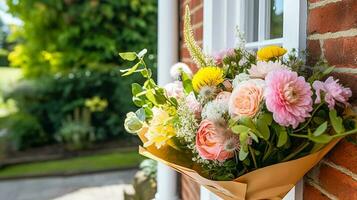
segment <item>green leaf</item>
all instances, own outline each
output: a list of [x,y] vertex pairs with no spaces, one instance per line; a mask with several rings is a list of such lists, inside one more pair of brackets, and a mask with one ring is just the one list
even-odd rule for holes
[[134,61],[136,58],[137,57],[135,52],[122,52],[124,53],[119,53],[120,57],[125,60],[132,61]]
[[138,109],[135,113],[137,116],[141,121],[145,121],[146,118],[145,114],[145,110],[143,108],[139,108],[141,109]]
[[245,152],[242,147],[239,152],[239,160],[241,161],[245,160],[248,154],[248,152]]
[[323,134],[318,136],[312,136],[314,135],[309,136],[309,139],[314,142],[316,143],[320,143],[325,144],[330,142],[333,138],[333,137],[327,134]]
[[265,122],[266,122],[267,125],[271,125],[273,120],[272,114],[270,113],[265,113],[261,115],[258,117]]
[[147,90],[146,95],[147,99],[155,105],[157,105],[158,104],[155,97],[153,90]]
[[288,135],[285,127],[277,126],[276,125],[275,129],[278,135],[278,138],[277,147],[281,147],[286,144],[286,143],[288,139]]
[[147,51],[147,49],[145,49],[141,50],[137,55],[139,59],[140,57],[140,59],[144,57],[146,55]]
[[165,90],[162,88],[156,88],[158,89],[154,90],[155,91],[154,95],[155,95],[156,102],[159,104],[165,104],[167,101],[167,99],[165,95]]
[[136,71],[139,66],[140,63],[137,63],[125,73],[121,76],[126,76],[130,75]]
[[249,127],[242,125],[236,125],[231,128],[233,132],[234,133],[239,134],[243,133],[247,133],[250,129]]
[[192,81],[188,75],[184,72],[182,70],[181,74],[182,74],[181,78],[182,76],[182,82],[184,90],[186,93],[187,94],[188,94],[193,91]]
[[247,117],[243,117],[239,119],[239,124],[245,125],[246,126],[254,130],[256,130],[256,128],[251,118]]
[[335,67],[333,67],[333,66],[328,68],[322,72],[323,76],[329,75],[334,69]]
[[267,120],[263,117],[259,117],[257,120],[256,124],[257,128],[261,135],[264,139],[265,140],[269,140],[270,135],[270,131],[267,123],[269,123],[269,121],[265,121]]
[[146,102],[142,99],[138,97],[133,96],[132,100],[135,105],[139,107],[142,107],[145,103]]
[[328,123],[326,122],[328,121],[325,122],[322,124],[313,132],[313,136],[319,136],[325,132],[327,128]]
[[257,136],[252,132],[249,133],[249,134],[252,139],[256,142],[258,143],[259,141]]
[[132,89],[132,95],[135,96],[141,92],[143,91],[143,90],[140,84],[136,83],[132,83],[131,85]]
[[343,122],[342,118],[337,116],[337,111],[334,109],[329,112],[329,116],[331,121],[331,123],[333,127],[336,132],[337,133],[339,134],[344,132],[345,130],[344,125],[343,127]]
[[152,72],[151,69],[142,69],[140,72],[144,78],[150,78],[152,76]]

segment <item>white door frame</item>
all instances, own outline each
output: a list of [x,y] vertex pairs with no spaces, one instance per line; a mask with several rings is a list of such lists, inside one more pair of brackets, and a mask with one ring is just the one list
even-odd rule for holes
[[[158,84],[162,86],[172,81],[169,71],[172,65],[178,62],[178,49],[179,51],[178,38],[179,33],[178,26],[179,16],[178,9],[178,0],[159,0],[158,3],[158,71]],[[158,162],[157,177],[157,192],[155,196],[155,200],[179,200],[178,187],[178,175],[174,170],[162,163]]]

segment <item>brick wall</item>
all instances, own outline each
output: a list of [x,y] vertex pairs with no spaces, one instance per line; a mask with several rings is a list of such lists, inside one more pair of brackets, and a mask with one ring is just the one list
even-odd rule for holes
[[[308,17],[308,35],[307,48],[309,55],[308,59],[309,63],[313,63],[319,58],[326,58],[329,63],[336,66],[334,76],[340,79],[341,82],[351,88],[354,94],[353,99],[354,105],[357,105],[357,0],[309,0]],[[304,196],[304,200],[347,199],[345,200],[357,199],[357,145],[350,141],[343,140],[328,154],[329,155],[305,177]],[[188,51],[183,42],[182,29],[182,18],[185,6],[189,4],[192,15],[192,20],[195,36],[198,44],[202,45],[203,33],[203,0],[180,0],[180,11],[181,15],[180,24],[180,60],[188,64],[195,71],[196,67],[190,58]],[[181,177],[181,194],[183,200],[199,200],[199,185],[193,182],[188,177]]]
[[[193,71],[196,71],[197,69],[195,65],[190,58],[189,53],[184,43],[182,29],[183,31],[183,18],[185,10],[185,5],[189,5],[191,12],[191,21],[193,26],[195,38],[198,43],[202,48],[203,38],[203,0],[180,0],[180,60],[185,63],[189,65]],[[200,200],[200,189],[199,185],[188,178],[189,177],[181,176],[181,194],[182,200]]]
[[[307,48],[309,54],[308,61],[311,63],[315,62],[317,58],[324,58],[331,64],[336,66],[334,76],[340,79],[342,83],[350,87],[354,93],[353,100],[355,107],[357,104],[357,0],[309,0],[308,21],[308,35]],[[357,147],[354,143],[356,139],[349,140],[343,139],[335,148],[305,177],[304,200],[343,199],[349,200],[352,199],[357,199]]]

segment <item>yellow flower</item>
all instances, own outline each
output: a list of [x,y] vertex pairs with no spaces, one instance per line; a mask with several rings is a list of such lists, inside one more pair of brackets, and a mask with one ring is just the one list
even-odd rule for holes
[[277,46],[266,46],[268,47],[264,47],[258,50],[257,54],[258,60],[262,60],[267,61],[273,58],[277,58],[284,55],[287,51],[287,50],[281,47]]
[[162,146],[169,143],[171,138],[175,136],[176,134],[172,121],[172,117],[169,116],[168,112],[162,109],[154,107],[152,110],[153,111],[153,115],[152,119],[148,125],[149,127],[145,135],[147,142],[144,143],[144,147],[147,147],[153,144],[159,149]]
[[85,106],[89,108],[91,112],[101,112],[105,110],[105,109],[108,105],[108,101],[106,99],[102,99],[98,96],[94,96],[94,97],[85,100]]
[[224,81],[223,75],[223,71],[221,68],[211,66],[213,67],[204,67],[199,69],[199,70],[194,76],[192,80],[193,89],[197,92],[199,92],[202,87],[207,86],[211,86],[215,87],[216,86]]

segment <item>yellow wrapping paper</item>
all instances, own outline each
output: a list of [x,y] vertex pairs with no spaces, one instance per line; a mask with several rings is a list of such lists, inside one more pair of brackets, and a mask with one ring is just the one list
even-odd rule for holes
[[[338,139],[331,142],[319,151],[301,158],[261,168],[243,175],[232,181],[215,181],[207,179],[200,175],[200,171],[199,166],[194,165],[194,164],[189,157],[169,146],[165,146],[158,149],[153,145],[146,148],[139,146],[139,153],[147,157],[163,163],[169,166],[178,172],[186,175],[218,196],[226,200],[248,200],[271,199],[282,199],[306,173],[315,165],[337,144],[340,139]],[[146,139],[143,135],[144,130],[139,136],[144,143]]]

